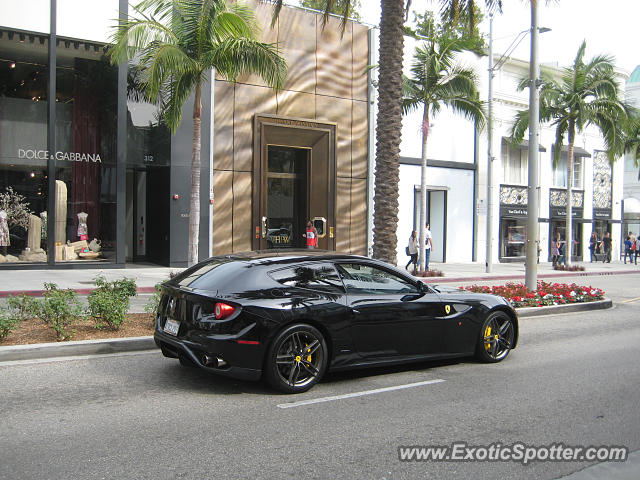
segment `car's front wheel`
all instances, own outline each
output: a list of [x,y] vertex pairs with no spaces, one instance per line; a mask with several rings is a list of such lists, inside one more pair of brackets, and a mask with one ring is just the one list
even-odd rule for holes
[[498,311],[490,314],[482,325],[476,349],[476,357],[481,361],[493,363],[498,362],[506,358],[513,346],[515,338],[515,329],[513,321],[505,312]]
[[316,384],[322,377],[326,369],[328,358],[326,342],[322,334],[312,326],[304,324],[296,324],[288,327],[279,333],[271,345],[265,363],[265,378],[272,387],[286,393],[300,393],[308,390]]

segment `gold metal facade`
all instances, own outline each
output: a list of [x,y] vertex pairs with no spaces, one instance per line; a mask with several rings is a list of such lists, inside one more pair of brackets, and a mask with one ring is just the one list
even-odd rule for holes
[[[283,90],[276,92],[268,88],[257,75],[241,78],[234,84],[218,77],[215,82],[213,176],[214,198],[212,229],[215,255],[255,249],[258,209],[255,200],[265,193],[260,191],[260,173],[256,171],[256,148],[261,149],[261,142],[256,143],[256,116],[300,120],[335,125],[335,133],[329,136],[335,144],[317,151],[327,151],[327,159],[316,153],[312,162],[326,161],[335,171],[327,176],[333,184],[325,190],[334,197],[327,203],[333,210],[329,216],[335,219],[333,224],[335,239],[329,248],[347,252],[366,254],[368,121],[367,95],[368,27],[349,23],[342,38],[340,32],[340,20],[331,18],[323,30],[321,15],[285,6],[274,28],[270,28],[272,5],[253,3],[259,23],[263,26],[261,41],[277,42],[288,65],[288,76]],[[301,127],[298,133],[293,127],[290,142],[296,143],[296,134],[300,135],[300,146],[306,145],[305,128]]]

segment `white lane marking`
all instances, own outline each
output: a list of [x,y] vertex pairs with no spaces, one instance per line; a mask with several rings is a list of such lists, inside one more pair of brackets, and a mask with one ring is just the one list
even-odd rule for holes
[[622,303],[630,303],[640,300],[640,297],[635,297],[637,298],[626,299],[628,300],[623,300]]
[[148,351],[118,352],[102,354],[93,354],[70,356],[54,357],[35,359],[0,361],[0,367],[22,365],[61,362],[83,360],[98,358],[144,355],[154,353],[159,353],[155,350],[150,350]]
[[281,404],[276,405],[279,408],[290,408],[326,402],[345,399],[393,391],[411,388],[444,382],[446,380],[440,379],[431,380],[382,388],[345,394],[318,398],[300,401]]

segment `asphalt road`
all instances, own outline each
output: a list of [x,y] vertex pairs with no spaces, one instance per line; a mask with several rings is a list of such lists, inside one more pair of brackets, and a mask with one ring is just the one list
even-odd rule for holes
[[[156,352],[0,365],[0,478],[15,479],[147,479],[301,478],[434,479],[496,478],[507,479],[555,479],[587,467],[589,462],[537,462],[532,464],[476,462],[399,462],[397,447],[407,445],[432,446],[463,442],[472,445],[524,443],[537,446],[559,443],[566,445],[625,445],[632,451],[640,450],[640,329],[638,276],[633,275],[615,287],[616,277],[580,282],[603,287],[617,304],[610,310],[526,318],[521,321],[520,346],[501,364],[487,365],[468,360],[334,374],[307,393],[295,396],[278,395],[257,383],[247,383],[214,377],[195,369],[187,369]],[[290,403],[434,381],[413,387],[296,406]]]

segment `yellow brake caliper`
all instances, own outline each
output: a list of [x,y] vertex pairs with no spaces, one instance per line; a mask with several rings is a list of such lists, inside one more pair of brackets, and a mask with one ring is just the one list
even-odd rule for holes
[[[312,356],[310,354],[307,356],[307,360],[310,364],[312,360]],[[308,348],[307,349],[307,353],[310,353],[310,349]],[[306,347],[309,347],[308,343],[306,346]]]
[[491,326],[487,326],[485,330],[484,338],[485,338],[484,342],[485,344],[485,348],[488,352],[489,351],[491,347],[491,343],[486,339],[491,336],[491,332],[492,332]]

